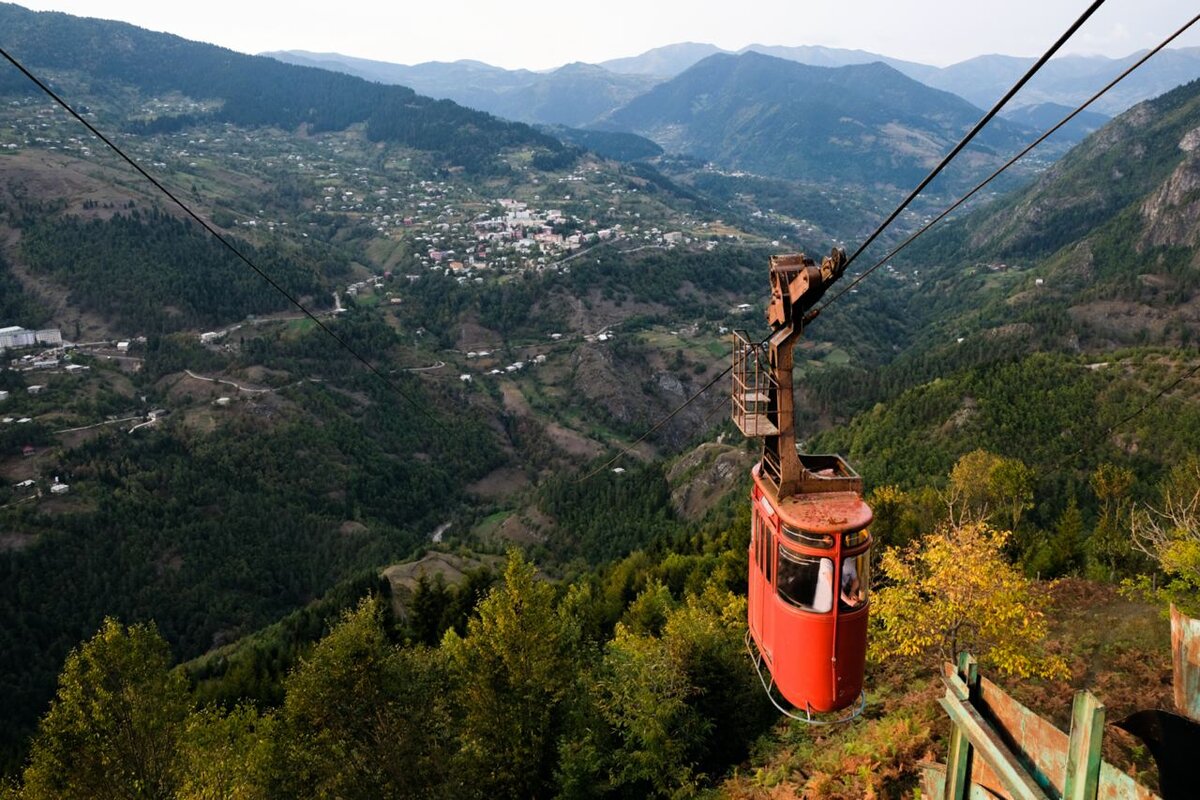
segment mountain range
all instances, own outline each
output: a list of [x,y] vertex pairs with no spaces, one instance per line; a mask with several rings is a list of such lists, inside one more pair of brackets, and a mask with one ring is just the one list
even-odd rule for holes
[[[39,70],[70,71],[87,76],[94,84],[125,84],[147,92],[180,92],[192,98],[219,101],[203,115],[210,120],[254,126],[305,127],[314,132],[340,130],[362,123],[370,140],[395,142],[442,155],[450,164],[485,171],[493,168],[496,154],[505,146],[533,145],[555,153],[564,149],[560,141],[524,125],[416,94],[411,88],[378,84],[329,70],[299,67],[113,21],[81,18],[55,12],[33,12],[13,4],[0,3],[0,30],[4,31],[5,47],[24,63]],[[7,64],[0,73],[0,90],[30,91],[28,82]],[[180,124],[197,121],[194,115],[177,119]]]
[[[736,52],[757,52],[810,65],[833,67],[880,61],[927,85],[955,93],[980,107],[989,107],[1035,62],[1034,58],[993,54],[983,55],[943,67],[896,59],[869,51],[815,46],[769,46],[754,43]],[[1076,106],[1144,54],[1144,50],[1121,57],[1069,55],[1052,58],[1013,101],[1013,108],[1049,102]],[[1200,47],[1165,49],[1095,104],[1092,110],[1113,116],[1141,101],[1156,96],[1200,76]],[[710,55],[725,51],[712,45],[689,43],[656,48],[634,57],[603,62],[599,65],[613,72],[671,77]]]
[[522,70],[506,70],[476,61],[432,62],[410,66],[350,57],[332,53],[311,53],[303,51],[282,51],[263,54],[287,63],[336,71],[382,83],[404,85],[430,97],[449,99],[466,106],[521,122],[579,127],[594,121],[637,96],[659,81],[656,77],[633,74],[618,74],[597,65],[573,63],[545,73]]
[[[733,169],[780,177],[819,181],[836,179],[869,185],[875,183],[910,184],[918,180],[949,147],[978,120],[979,110],[955,95],[930,88],[879,62],[834,68],[809,66],[749,51],[740,55],[714,54],[606,117],[601,126],[637,132],[657,142],[668,151],[684,153]],[[1014,150],[1025,140],[1025,131],[1001,120],[986,129],[971,157],[988,163],[998,152]]]
[[[956,95],[931,88],[878,61],[844,66],[813,66],[749,50],[739,55],[715,53],[663,82],[643,75],[618,75],[596,65],[571,64],[549,73],[501,70],[476,62],[403,66],[355,60],[344,67],[365,79],[406,81],[422,92],[444,95],[503,116],[543,122],[560,139],[623,160],[652,157],[663,151],[709,161],[724,169],[792,179],[898,185],[914,183],[979,118],[981,111]],[[996,155],[1013,151],[1033,136],[1025,127],[998,119],[984,132],[966,160],[976,168],[996,166]],[[306,56],[295,60],[315,66],[338,66],[332,56]],[[825,62],[837,62],[836,53],[820,56]]]
[[[882,62],[917,81],[958,95],[979,107],[989,107],[1035,60],[1031,58],[987,54],[941,68],[862,50],[814,46],[776,46],[753,44],[734,52],[706,43],[686,42],[655,48],[639,55],[603,61],[595,65],[570,64],[551,71],[507,70],[476,61],[430,62],[409,66],[330,53],[312,53],[298,50],[264,53],[285,62],[335,70],[377,81],[407,85],[419,92],[520,121],[582,126],[629,101],[653,85],[676,76],[713,54],[759,53],[812,66],[837,67]],[[1061,56],[1052,60],[1013,101],[1013,108],[1048,103],[1076,106],[1142,54],[1134,53],[1117,59],[1104,56]],[[1153,97],[1200,76],[1200,48],[1166,49],[1091,108],[1110,117],[1143,100]]]

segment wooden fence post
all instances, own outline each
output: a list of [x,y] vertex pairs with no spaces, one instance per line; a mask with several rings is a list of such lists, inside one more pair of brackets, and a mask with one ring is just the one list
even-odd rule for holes
[[[947,773],[943,800],[968,800],[970,785],[970,765],[972,750],[967,734],[957,724],[952,732],[947,759]],[[977,695],[979,682],[977,661],[966,652],[958,654],[957,674],[965,685],[967,695],[958,699],[969,702],[972,695]]]
[[1074,698],[1068,746],[1066,771],[1062,800],[1097,800],[1102,757],[1101,750],[1105,719],[1105,708],[1090,691],[1079,691]]

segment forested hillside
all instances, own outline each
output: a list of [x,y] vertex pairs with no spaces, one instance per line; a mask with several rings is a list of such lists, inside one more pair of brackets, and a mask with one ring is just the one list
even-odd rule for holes
[[[212,236],[190,221],[182,221],[153,210],[143,214],[135,208],[107,219],[86,222],[70,217],[60,217],[45,207],[21,211],[15,223],[22,231],[20,257],[32,269],[70,287],[73,306],[100,314],[127,330],[166,333],[181,329],[208,328],[243,319],[248,315],[293,309],[288,300],[249,269]],[[333,281],[346,276],[349,269],[344,257],[318,257],[312,249],[287,253],[278,248],[258,249],[242,241],[235,244],[281,287],[319,309],[330,304]]]
[[[668,82],[659,85],[612,114],[604,125],[644,134],[669,150],[716,162],[725,167],[785,178],[864,183],[915,184],[936,160],[936,156],[978,120],[980,111],[958,97],[929,88],[880,63],[833,68],[813,67],[754,53],[712,55]],[[1018,147],[1023,133],[1002,120],[987,130],[974,149],[976,162]]]
[[[495,434],[478,419],[429,418],[443,402],[415,381],[401,379],[403,390],[421,404],[417,408],[369,375],[346,375],[343,352],[318,330],[261,347],[277,351],[258,355],[307,377],[257,401],[205,412],[204,406],[132,436],[118,428],[58,455],[54,475],[72,486],[72,497],[53,508],[4,510],[5,534],[23,545],[0,553],[0,681],[9,700],[3,745],[9,759],[44,706],[65,653],[106,615],[154,620],[176,652],[187,658],[251,632],[319,596],[336,583],[364,569],[412,555],[433,528],[462,502],[461,485],[483,475],[504,461]],[[200,387],[173,377],[183,364],[214,370],[222,361],[197,358],[196,347],[171,338],[151,338],[138,388],[153,403],[172,404]],[[380,322],[346,320],[334,329],[362,353],[381,360],[397,345],[395,333]]]
[[1102,232],[1104,227],[1143,200],[1192,160],[1196,147],[1192,133],[1200,124],[1200,82],[1191,82],[1140,105],[1115,119],[1053,166],[1032,185],[950,226],[958,238],[943,234],[931,238],[948,251],[965,244],[964,255],[1029,261],[1048,257],[1066,245]]
[[[563,144],[522,124],[509,122],[444,101],[423,97],[406,87],[381,85],[351,76],[309,67],[300,67],[109,21],[80,18],[54,12],[31,12],[12,4],[0,4],[0,25],[6,32],[6,47],[32,68],[84,73],[102,96],[115,90],[111,83],[126,84],[151,93],[179,92],[196,99],[216,101],[217,106],[205,116],[249,127],[271,125],[293,130],[302,125],[315,132],[337,130],[363,123],[371,140],[393,142],[439,153],[452,164],[484,172],[497,169],[496,155],[502,148],[522,145],[537,146],[551,152],[561,152]],[[27,80],[7,65],[0,73],[0,87],[29,93]]]

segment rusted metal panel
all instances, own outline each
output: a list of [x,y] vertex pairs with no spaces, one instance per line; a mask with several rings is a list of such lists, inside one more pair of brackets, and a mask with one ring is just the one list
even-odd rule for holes
[[1171,610],[1171,624],[1172,650],[1174,665],[1174,702],[1179,713],[1193,720],[1200,722],[1200,620],[1189,618],[1172,605]]

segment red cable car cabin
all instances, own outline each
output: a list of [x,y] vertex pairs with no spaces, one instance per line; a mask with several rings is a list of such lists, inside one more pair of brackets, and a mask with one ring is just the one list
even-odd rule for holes
[[818,266],[801,254],[771,258],[772,301],[767,314],[774,332],[765,344],[754,342],[741,332],[735,334],[733,377],[733,419],[747,436],[764,437],[763,457],[752,471],[748,620],[750,636],[771,676],[772,684],[788,703],[806,713],[838,711],[854,704],[862,694],[867,634],[871,510],[862,499],[862,480],[839,456],[799,454],[795,444],[792,384],[793,348],[806,320],[804,315],[844,270],[845,254],[837,249]]

